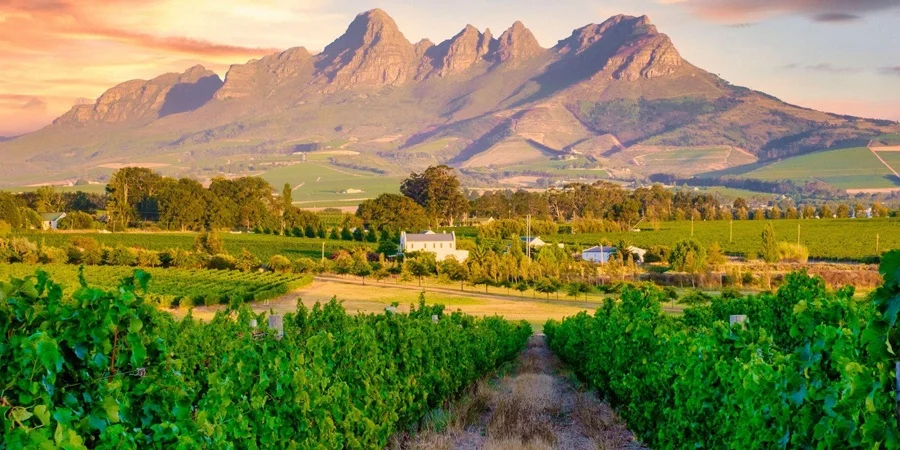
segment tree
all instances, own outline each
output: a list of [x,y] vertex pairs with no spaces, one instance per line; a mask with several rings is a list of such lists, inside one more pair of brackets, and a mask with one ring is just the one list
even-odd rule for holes
[[439,263],[440,272],[448,277],[451,281],[460,282],[461,291],[464,291],[464,284],[469,278],[469,274],[468,267],[459,261],[452,255]]
[[872,204],[872,217],[888,217],[890,213],[889,209],[880,202],[876,201]]
[[168,226],[176,224],[182,231],[193,230],[198,230],[206,228],[207,218],[207,209],[210,203],[210,193],[197,181],[186,177],[178,180],[164,179],[160,182],[159,192],[157,196],[157,207],[159,215],[159,220]]
[[260,260],[252,253],[247,250],[246,248],[242,248],[242,253],[238,259],[235,267],[239,270],[246,272],[253,271],[259,268],[261,264]]
[[421,285],[422,278],[426,276],[430,273],[426,264],[416,258],[412,259],[407,259],[404,263],[408,272],[413,276],[417,277],[419,285],[420,287]]
[[22,228],[23,226],[23,221],[19,212],[19,209],[14,196],[5,192],[0,192],[0,220],[1,220],[9,224],[13,229]]
[[350,230],[349,228],[345,227],[341,229],[341,234],[340,236],[341,240],[349,241],[353,240],[353,234]]
[[430,167],[421,174],[413,173],[401,183],[401,193],[410,198],[424,208],[431,219],[439,223],[444,223],[452,227],[456,218],[468,212],[468,202],[460,189],[460,183],[451,167],[444,165]]
[[86,230],[93,229],[95,224],[94,218],[90,215],[80,211],[74,211],[59,220],[58,227],[59,229],[68,230]]
[[591,292],[591,288],[588,284],[581,282],[573,282],[568,284],[566,288],[567,296],[571,297],[576,298],[581,294],[585,294],[585,300],[587,300],[587,293]]
[[670,264],[674,270],[695,275],[705,271],[707,264],[707,252],[698,241],[692,239],[688,239],[677,242],[673,248],[669,260]]
[[836,210],[836,214],[837,218],[841,219],[845,219],[850,217],[850,209],[848,205],[846,204],[840,204]]
[[426,229],[429,224],[427,211],[412,199],[408,197],[396,194],[382,194],[376,198],[364,201],[357,210],[356,214],[362,221],[365,227],[371,231],[388,231],[392,232],[407,231],[413,231],[417,232]]
[[203,233],[196,235],[194,247],[195,251],[212,255],[227,254],[224,242],[217,232],[213,231]]
[[774,229],[771,223],[769,223],[761,234],[762,244],[760,255],[766,263],[774,263],[778,261],[778,246],[776,241]]
[[[154,197],[161,182],[161,177],[150,169],[135,167],[125,167],[114,172],[111,177],[106,187],[107,197],[107,209],[111,224],[118,224],[124,227],[136,219],[148,218],[151,214],[155,215],[157,211],[150,211],[145,208],[150,204],[145,201]],[[145,206],[139,210],[138,205]]]
[[819,217],[823,219],[830,219],[834,217],[834,213],[829,205],[822,205],[819,209]]
[[292,189],[290,183],[285,183],[283,187],[282,194],[281,203],[281,224],[282,234],[284,234],[285,222],[285,215],[293,208],[292,195]]
[[353,264],[351,270],[353,275],[361,277],[363,285],[365,285],[365,278],[372,274],[372,268],[368,260],[368,253],[363,249],[355,251],[352,257],[353,259]]
[[717,270],[726,264],[727,258],[718,242],[714,242],[707,250],[707,264],[714,269]]

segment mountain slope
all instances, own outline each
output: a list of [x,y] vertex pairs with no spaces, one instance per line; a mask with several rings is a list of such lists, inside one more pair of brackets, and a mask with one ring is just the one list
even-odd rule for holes
[[[792,106],[764,94],[730,84],[684,60],[667,35],[660,33],[647,17],[615,16],[604,22],[579,28],[552,48],[543,49],[525,25],[518,21],[498,36],[467,26],[447,41],[410,43],[386,12],[376,9],[356,16],[344,34],[316,55],[301,46],[231,67],[223,79],[199,66],[180,74],[166,74],[148,81],[130,81],[109,89],[93,105],[78,105],[44,129],[0,144],[0,156],[10,163],[0,166],[1,183],[11,184],[93,173],[94,168],[111,163],[162,162],[179,167],[203,166],[209,171],[227,164],[328,147],[357,151],[400,172],[439,162],[468,167],[499,166],[515,163],[515,148],[526,149],[529,161],[575,152],[597,158],[627,146],[723,146],[738,148],[764,160],[825,148],[857,139],[867,139],[897,129],[894,123],[833,115]],[[471,160],[493,149],[492,156]]]

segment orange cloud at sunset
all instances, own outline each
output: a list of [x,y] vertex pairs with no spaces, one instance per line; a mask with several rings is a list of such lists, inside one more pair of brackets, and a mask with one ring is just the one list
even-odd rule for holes
[[297,43],[287,34],[276,35],[280,22],[288,20],[329,20],[335,17],[311,12],[318,2],[305,2],[305,6],[298,8],[292,2],[269,0],[250,3],[236,0],[178,2],[171,0],[0,0],[0,135],[14,135],[40,128],[69,109],[80,98],[95,98],[114,85],[135,78],[148,79],[166,72],[181,72],[195,64],[201,64],[223,75],[229,65],[260,57]]

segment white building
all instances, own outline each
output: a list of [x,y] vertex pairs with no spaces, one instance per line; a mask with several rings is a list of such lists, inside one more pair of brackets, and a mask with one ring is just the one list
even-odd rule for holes
[[582,252],[582,260],[598,263],[604,263],[608,262],[610,257],[618,250],[614,247],[606,246],[595,246]]
[[455,232],[437,234],[430,231],[422,234],[407,233],[401,232],[400,246],[403,253],[422,251],[434,253],[439,262],[450,256],[454,256],[457,260],[462,261],[466,260],[469,254],[468,250],[457,250]]
[[62,219],[66,217],[66,213],[62,212],[55,213],[41,213],[42,223],[42,230],[54,230],[58,229],[58,222]]

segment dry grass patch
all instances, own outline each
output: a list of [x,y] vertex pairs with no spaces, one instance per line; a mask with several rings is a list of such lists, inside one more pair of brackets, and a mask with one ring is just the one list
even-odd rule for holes
[[414,443],[409,448],[413,450],[452,450],[454,447],[454,440],[451,434],[445,433],[439,433],[428,431],[418,435]]
[[483,415],[488,411],[493,400],[497,392],[482,380],[475,384],[473,388],[457,402],[451,406],[450,413],[450,421],[449,428],[454,431],[459,432],[463,431],[472,426],[478,425]]
[[482,450],[552,450],[554,446],[539,439],[537,439],[525,442],[517,438],[509,438],[505,439],[491,439],[486,442]]
[[572,415],[575,420],[581,423],[585,435],[592,439],[602,449],[613,449],[626,448],[633,440],[623,420],[606,404],[601,402],[594,396],[588,393],[576,393],[574,409]]
[[556,382],[552,376],[545,374],[524,373],[513,379],[511,385],[512,396],[526,409],[539,413],[545,412],[549,410],[558,410],[557,397],[554,384]]
[[499,442],[506,440],[517,440],[521,443],[529,444],[533,442],[556,444],[556,431],[553,424],[551,415],[560,412],[553,377],[545,374],[523,374],[509,381],[510,391],[507,395],[499,396],[495,404],[487,425],[487,434],[490,438]]

